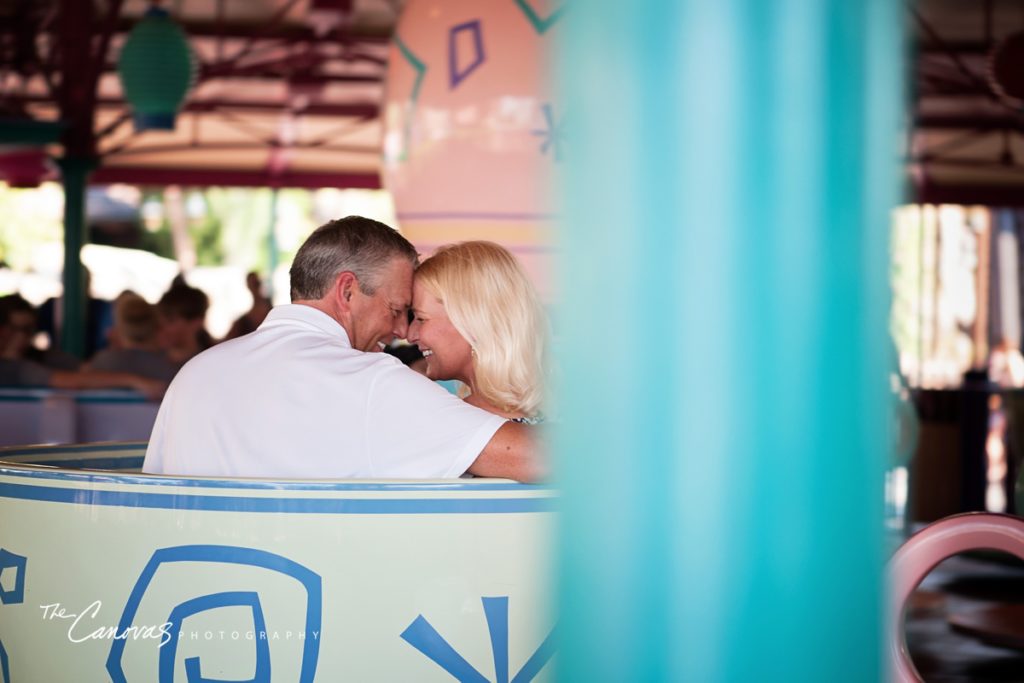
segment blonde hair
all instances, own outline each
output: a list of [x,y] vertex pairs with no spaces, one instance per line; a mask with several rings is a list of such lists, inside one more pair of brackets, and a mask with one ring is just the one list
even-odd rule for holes
[[513,255],[503,247],[489,241],[469,241],[441,247],[416,270],[416,277],[444,306],[453,325],[474,351],[475,392],[491,404],[507,412],[520,412],[530,417],[538,414],[544,393],[547,329],[545,314],[533,285]]
[[114,324],[117,331],[124,339],[136,344],[143,344],[151,342],[155,339],[159,322],[157,314],[157,308],[136,294],[127,293],[119,297],[115,305],[114,316]]

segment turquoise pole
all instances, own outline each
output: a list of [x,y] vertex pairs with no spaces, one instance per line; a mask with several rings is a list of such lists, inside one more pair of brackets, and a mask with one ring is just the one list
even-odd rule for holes
[[901,101],[901,4],[888,0],[675,0],[640,3],[594,0],[573,6],[563,22],[557,77],[566,98],[568,155],[564,192],[560,418],[554,438],[555,470],[564,494],[559,558],[560,630],[559,681],[880,681],[883,574],[883,471],[888,460],[886,375],[888,210],[898,200],[896,127]]
[[84,269],[81,259],[81,250],[86,241],[87,231],[85,207],[88,174],[96,167],[96,160],[91,157],[65,156],[58,163],[61,170],[64,189],[64,265],[63,278],[64,286],[60,340],[61,350],[81,359],[85,354],[86,315],[86,302],[88,295]]

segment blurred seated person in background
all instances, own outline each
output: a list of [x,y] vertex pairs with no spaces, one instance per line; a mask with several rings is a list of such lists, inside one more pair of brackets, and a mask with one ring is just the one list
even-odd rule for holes
[[[121,388],[133,389],[152,399],[159,398],[166,387],[166,383],[127,373],[113,372],[63,370],[50,368],[28,358],[6,355],[0,358],[0,386],[13,387],[45,387],[59,389],[98,389]],[[0,305],[0,348],[6,349],[19,348],[22,344],[21,337],[28,332],[24,324],[25,317],[20,303],[7,297]]]
[[0,299],[0,305],[3,309],[3,315],[6,322],[7,335],[3,346],[0,350],[0,357],[11,359],[25,359],[52,369],[67,370],[77,370],[81,362],[73,356],[51,346],[46,349],[37,348],[34,344],[37,329],[38,315],[36,309],[26,300],[16,293]]
[[130,373],[170,383],[179,367],[161,349],[158,342],[159,321],[156,307],[135,293],[124,293],[115,303],[111,346],[97,353],[88,364],[89,368],[95,370]]
[[991,350],[988,375],[989,380],[1003,387],[1012,388],[1024,387],[1024,357],[1016,344],[1005,337]]
[[[91,296],[91,273],[88,268],[84,268],[84,288],[86,295],[84,358],[88,358],[107,346],[108,335],[113,323],[113,305],[111,301]],[[38,317],[40,331],[45,332],[50,340],[49,349],[58,349],[60,342],[60,330],[62,323],[63,297],[47,299],[39,308]]]
[[[382,351],[394,356],[407,367],[427,377],[427,362],[419,348],[415,345],[402,340],[394,342]],[[463,391],[468,392],[465,387],[456,380],[437,380],[436,382],[450,393],[463,398]],[[410,323],[412,322],[412,310],[409,313]]]
[[252,295],[253,303],[250,309],[233,323],[224,340],[231,339],[253,332],[264,320],[272,307],[270,300],[263,294],[261,281],[257,272],[249,272],[246,278],[246,285]]
[[397,341],[385,347],[382,351],[397,358],[405,366],[425,376],[426,374],[426,360],[422,353],[416,345]]
[[159,345],[172,361],[180,366],[200,352],[212,346],[213,340],[205,328],[205,318],[209,303],[208,297],[203,291],[176,279],[157,304],[159,320]]
[[542,421],[540,408],[544,393],[547,327],[543,308],[532,284],[512,254],[494,242],[472,241],[442,247],[416,269],[413,290],[413,316],[407,339],[418,346],[427,360],[427,377],[436,380],[458,380],[468,387],[467,403],[512,420],[533,423]]

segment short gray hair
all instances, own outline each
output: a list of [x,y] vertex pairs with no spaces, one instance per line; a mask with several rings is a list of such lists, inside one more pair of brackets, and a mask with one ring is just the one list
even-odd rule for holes
[[341,271],[350,271],[357,277],[362,293],[372,296],[380,284],[379,274],[395,257],[407,258],[413,266],[417,265],[418,256],[414,246],[394,229],[380,222],[360,216],[349,216],[328,223],[316,229],[299,248],[290,270],[291,285],[290,290],[291,300],[316,300],[325,296]]

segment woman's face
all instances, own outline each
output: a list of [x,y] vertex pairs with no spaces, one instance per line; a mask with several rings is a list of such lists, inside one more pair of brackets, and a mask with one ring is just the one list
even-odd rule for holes
[[473,359],[471,347],[452,324],[442,303],[416,279],[413,286],[413,320],[409,327],[407,339],[411,343],[416,344],[424,355],[427,363],[426,376],[434,380],[458,380],[472,386],[473,372]]

